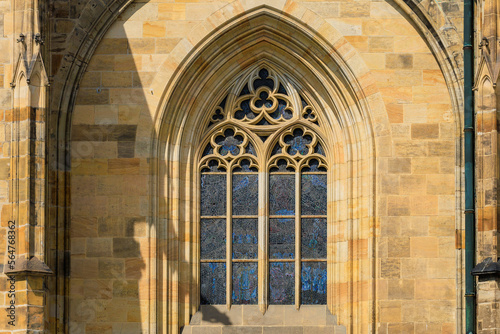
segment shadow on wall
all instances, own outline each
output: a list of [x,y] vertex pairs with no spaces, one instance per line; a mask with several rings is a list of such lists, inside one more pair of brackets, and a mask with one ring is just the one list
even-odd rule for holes
[[[149,87],[154,73],[144,71],[146,59],[123,28],[123,23],[146,3],[129,7],[113,25],[98,45],[82,79],[72,115],[71,142],[71,220],[70,224],[71,272],[69,287],[69,333],[145,333],[155,331],[149,328],[150,315],[143,311],[148,309],[150,289],[149,277],[143,276],[149,261],[151,242],[149,235],[151,221],[149,151],[139,151],[136,147],[137,130],[139,122],[152,124],[152,120],[140,120],[141,110],[148,108],[143,88]],[[153,39],[148,39],[147,43],[155,43]]]
[[[195,318],[201,314],[202,316],[202,321],[205,322],[217,324],[227,325],[231,325],[232,323],[227,315],[221,312],[215,307],[211,305],[203,305],[199,308],[201,309],[193,316],[192,322],[194,322],[197,320]],[[226,307],[225,304],[224,307]]]

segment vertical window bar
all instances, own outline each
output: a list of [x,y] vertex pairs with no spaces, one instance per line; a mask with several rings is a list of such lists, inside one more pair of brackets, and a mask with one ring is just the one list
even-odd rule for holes
[[301,210],[301,173],[299,168],[297,166],[295,174],[295,226],[295,308],[298,310],[300,307],[300,294],[301,280],[300,282],[301,274]]
[[[201,275],[201,261],[199,261],[201,258],[201,205],[201,176],[203,175],[200,169],[198,169],[199,173],[197,179],[197,187],[198,191],[195,192],[196,198],[194,205],[197,213],[198,223],[195,227],[195,239],[194,239],[196,247],[194,253],[195,259],[198,259],[198,263],[193,269],[194,277],[197,277],[199,282],[198,289],[198,293],[194,297],[193,303],[193,307],[196,307],[201,304],[201,284],[202,280]],[[196,244],[196,240],[198,241]]]
[[228,168],[226,179],[226,203],[227,201],[226,210],[226,305],[229,311],[231,307],[232,299],[232,170]]
[[269,266],[268,262],[269,232],[269,208],[268,199],[269,177],[269,173],[265,170],[259,172],[259,184],[258,227],[258,302],[260,311],[264,314],[266,312],[268,304]]
[[333,308],[336,293],[336,288],[335,290],[331,288],[332,282],[334,282],[334,255],[333,246],[329,242],[329,238],[334,235],[336,235],[334,226],[330,220],[333,220],[333,213],[334,215],[333,205],[329,209],[329,205],[333,199],[333,186],[329,183],[333,183],[333,168],[329,168],[326,173],[327,177],[327,276],[327,304],[331,313],[335,312]]

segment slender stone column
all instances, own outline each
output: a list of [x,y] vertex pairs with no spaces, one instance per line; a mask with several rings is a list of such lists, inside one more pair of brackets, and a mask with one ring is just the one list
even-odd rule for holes
[[477,18],[476,22],[477,40],[476,48],[477,64],[475,81],[476,123],[476,213],[477,228],[476,235],[476,258],[477,264],[471,273],[477,277],[476,286],[476,326],[478,334],[500,333],[500,313],[499,309],[500,293],[499,286],[500,274],[498,261],[499,236],[499,203],[498,199],[499,189],[500,162],[498,147],[499,138],[498,129],[498,86],[500,55],[500,49],[498,45],[498,13],[499,3],[495,0],[477,1]]
[[36,0],[13,0],[12,5],[12,69],[10,81],[12,92],[12,100],[11,109],[6,113],[4,122],[11,128],[8,150],[10,155],[9,186],[9,205],[2,210],[2,220],[8,220],[7,233],[7,249],[4,262],[4,272],[7,276],[9,313],[7,329],[17,333],[39,333],[45,330],[48,317],[46,305],[46,276],[52,274],[50,268],[44,263],[47,251],[45,247],[46,185],[46,161],[45,157],[46,147],[46,108],[48,80],[42,58],[43,37],[40,28],[40,3]]

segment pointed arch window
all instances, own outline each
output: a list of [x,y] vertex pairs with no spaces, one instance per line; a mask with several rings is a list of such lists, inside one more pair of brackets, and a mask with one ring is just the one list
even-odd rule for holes
[[324,135],[315,109],[301,90],[284,74],[267,65],[258,67],[244,75],[232,86],[213,111],[200,150],[199,170],[200,174],[200,292],[202,304],[258,304],[264,306],[272,304],[327,304],[327,278],[328,162]]

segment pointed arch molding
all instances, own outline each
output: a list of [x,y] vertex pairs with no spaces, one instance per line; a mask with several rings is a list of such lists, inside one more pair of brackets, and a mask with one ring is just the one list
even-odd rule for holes
[[[178,295],[162,295],[157,302],[157,323],[159,332],[177,332],[179,327],[186,325],[198,306],[198,263],[195,255],[198,251],[198,229],[195,223],[198,204],[197,150],[200,145],[212,111],[228,91],[228,87],[249,69],[267,64],[289,78],[315,103],[332,151],[330,210],[333,214],[329,228],[329,294],[328,305],[332,313],[338,315],[340,324],[349,326],[352,333],[363,333],[374,326],[375,313],[374,282],[375,273],[374,230],[374,162],[376,137],[388,139],[389,133],[385,108],[380,96],[368,83],[368,70],[353,52],[347,60],[336,51],[344,47],[346,52],[350,51],[342,37],[327,25],[329,36],[337,36],[338,44],[334,46],[319,37],[313,30],[291,17],[287,17],[270,7],[262,6],[232,20],[191,53],[174,80],[167,86],[155,124],[158,136],[153,145],[153,151],[158,153],[157,169],[153,174],[158,175],[158,216],[155,220],[157,243],[157,276],[158,291],[175,291]],[[354,245],[365,244],[369,253],[364,253]],[[372,126],[372,117],[377,119],[377,131]]]
[[[390,133],[383,102],[371,82],[369,72],[358,54],[334,28],[318,16],[303,23],[305,9],[294,1],[272,1],[277,8],[265,5],[266,1],[253,1],[264,4],[250,10],[246,1],[234,1],[210,16],[206,21],[195,27],[188,38],[181,41],[156,77],[153,86],[154,91],[163,93],[147,100],[157,106],[152,125],[137,131],[137,145],[146,145],[151,148],[149,157],[156,159],[152,172],[152,240],[156,240],[151,252],[158,262],[151,270],[151,331],[177,333],[180,327],[188,322],[197,307],[196,268],[197,231],[191,221],[197,210],[197,182],[194,169],[195,149],[200,139],[197,127],[204,125],[208,113],[198,112],[217,101],[218,94],[224,91],[241,72],[260,61],[265,61],[281,69],[310,94],[322,113],[330,133],[335,164],[332,168],[334,198],[335,226],[329,240],[334,250],[334,270],[329,273],[331,283],[328,304],[334,314],[338,315],[340,324],[348,325],[351,333],[373,332],[377,317],[375,303],[374,215],[375,155],[376,147],[390,143]],[[96,47],[115,19],[133,1],[115,0],[106,5],[101,0],[91,0],[84,10],[71,38],[74,42],[68,48],[53,82],[49,123],[49,184],[59,192],[48,200],[50,206],[60,208],[49,224],[54,234],[47,237],[56,239],[64,234],[69,214],[68,172],[69,168],[71,115],[79,84]],[[418,6],[412,1],[395,0],[394,6],[402,8],[427,41],[438,61],[445,76],[454,106],[455,122],[459,132],[460,122],[459,112],[461,103],[460,74],[452,70],[458,66],[452,54],[451,38],[440,36],[438,25],[415,11]],[[69,246],[67,241],[58,244],[58,252],[49,260],[58,275],[58,284],[52,286],[52,302],[63,303],[66,290],[67,284],[63,267],[55,267]],[[365,257],[361,247],[356,248],[356,240],[366,241],[368,252]],[[57,321],[64,323],[65,314],[60,314]],[[59,309],[67,313],[67,305],[60,305]],[[356,205],[363,210],[348,210]],[[288,14],[282,13],[286,6]]]

